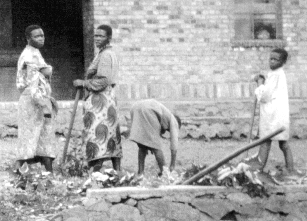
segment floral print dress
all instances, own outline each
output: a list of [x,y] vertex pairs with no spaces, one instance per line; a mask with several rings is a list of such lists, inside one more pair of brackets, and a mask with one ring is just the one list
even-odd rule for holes
[[93,73],[89,80],[86,80],[85,87],[90,91],[89,96],[84,103],[84,113],[83,120],[84,124],[83,137],[83,150],[85,153],[86,157],[89,162],[96,160],[117,157],[122,157],[121,137],[118,116],[117,105],[114,88],[118,71],[118,62],[115,53],[112,51],[110,45],[100,51],[95,58],[89,68],[88,73]]
[[29,45],[28,44],[20,56],[18,62],[16,84],[21,93],[18,104],[18,143],[16,151],[16,156],[17,160],[23,160],[32,159],[36,156],[56,158],[56,153],[54,121],[55,113],[48,119],[44,117],[43,108],[38,102],[51,96],[51,88],[49,83],[39,71],[40,68],[48,66],[45,62],[39,50]]

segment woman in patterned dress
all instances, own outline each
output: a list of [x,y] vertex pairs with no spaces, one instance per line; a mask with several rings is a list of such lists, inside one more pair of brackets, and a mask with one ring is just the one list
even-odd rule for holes
[[18,145],[16,149],[16,172],[19,173],[19,168],[26,162],[30,164],[39,162],[44,165],[47,171],[53,172],[52,163],[56,156],[55,132],[54,121],[57,110],[57,106],[55,100],[51,96],[51,87],[47,76],[45,76],[40,70],[51,67],[46,63],[39,50],[39,49],[43,47],[45,40],[44,33],[41,27],[36,25],[31,25],[27,27],[25,32],[28,44],[27,45],[21,54],[18,61],[16,83],[17,87],[21,94],[18,103]]
[[103,161],[111,159],[115,170],[120,170],[120,162],[122,155],[121,138],[118,117],[117,104],[115,94],[115,89],[118,73],[118,62],[117,57],[110,45],[110,41],[112,37],[112,28],[106,25],[100,25],[95,32],[95,43],[99,50],[99,51],[89,67],[87,73],[87,80],[74,80],[74,87],[83,87],[90,92],[84,103],[84,113],[83,120],[84,124],[82,149],[85,153],[89,167],[94,167],[95,172],[101,168]]

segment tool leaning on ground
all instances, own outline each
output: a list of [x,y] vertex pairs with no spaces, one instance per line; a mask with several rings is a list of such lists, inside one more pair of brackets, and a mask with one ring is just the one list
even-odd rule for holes
[[187,180],[180,184],[183,185],[188,185],[198,180],[204,176],[212,172],[228,162],[229,161],[244,152],[255,147],[264,143],[268,140],[285,130],[285,127],[281,127],[281,128],[256,141],[243,147],[236,151],[231,154],[223,159],[212,165],[204,169]]
[[66,140],[63,152],[62,165],[64,165],[66,158],[68,148],[71,135],[71,133],[73,126],[76,113],[76,112],[78,105],[78,101],[79,101],[82,88],[77,88],[77,91],[75,97],[74,104],[72,112],[69,126],[68,131],[66,138]]
[[[253,137],[252,133],[253,129],[255,116],[257,107],[257,97],[255,94],[254,99],[252,111],[252,115],[250,127],[249,136],[249,143],[252,143],[252,139]],[[257,85],[259,85],[258,83],[258,79],[261,78],[263,79],[263,84],[265,81],[265,76],[261,74],[260,75],[254,76],[252,77],[253,81],[256,81],[257,83]],[[249,154],[247,150],[246,153],[246,157],[249,157]]]
[[[255,95],[254,99],[252,112],[252,116],[251,121],[249,135],[249,143],[252,143],[252,134],[254,122],[255,115],[257,106],[257,98]],[[250,152],[246,151],[246,157],[249,157],[249,153]]]
[[[71,133],[73,126],[75,118],[76,112],[78,106],[79,98],[80,100],[81,91],[83,91],[83,100],[85,100],[86,99],[88,95],[88,91],[83,87],[78,87],[77,90],[75,97],[74,104],[71,116],[68,132],[66,138],[66,140],[63,152],[62,164],[63,166],[66,160],[67,152],[71,135]],[[84,78],[84,80],[87,80],[89,78],[89,74],[87,73],[85,73]],[[95,73],[90,73],[93,74]]]

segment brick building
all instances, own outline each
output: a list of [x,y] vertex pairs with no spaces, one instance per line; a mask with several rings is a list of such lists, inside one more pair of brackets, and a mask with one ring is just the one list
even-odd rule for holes
[[[114,29],[113,43],[121,58],[120,80],[117,90],[122,112],[125,116],[132,101],[144,98],[156,98],[164,102],[184,119],[186,124],[183,136],[188,135],[194,137],[224,137],[245,135],[249,127],[248,123],[250,119],[254,85],[251,81],[251,75],[267,73],[269,51],[274,47],[284,47],[289,51],[290,57],[286,68],[291,104],[290,108],[293,128],[293,136],[304,137],[307,124],[306,118],[307,110],[306,98],[307,94],[307,29],[306,25],[307,13],[307,1],[303,0],[162,0],[152,1],[144,0],[52,0],[0,0],[0,72],[1,86],[0,101],[18,101],[18,93],[15,88],[15,74],[17,58],[25,44],[23,33],[26,26],[33,23],[40,24],[46,32],[46,46],[43,51],[43,55],[49,63],[55,67],[53,86],[56,98],[60,100],[73,99],[74,93],[71,81],[81,76],[95,53],[92,38],[94,28],[103,23],[111,25]],[[239,126],[241,131],[237,132]]]

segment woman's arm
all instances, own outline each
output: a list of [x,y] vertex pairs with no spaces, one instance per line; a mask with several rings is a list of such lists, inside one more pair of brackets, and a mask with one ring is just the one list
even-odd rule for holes
[[110,84],[107,76],[110,76],[112,73],[112,60],[111,56],[107,53],[103,53],[103,51],[100,55],[99,61],[97,65],[97,72],[94,74],[96,74],[93,78],[89,79],[84,82],[84,86],[89,90],[95,91],[99,91],[103,90]]
[[102,52],[100,56],[101,56],[97,65],[97,76],[103,76],[107,77],[108,76],[112,76],[112,56],[107,52]]
[[173,115],[171,116],[170,127],[170,142],[171,156],[170,171],[172,171],[175,167],[177,151],[178,144],[179,132],[179,127],[177,121]]
[[76,87],[83,87],[91,91],[103,91],[109,84],[109,82],[107,78],[105,77],[95,77],[94,79],[84,80],[82,80],[78,79],[73,81],[73,85]]
[[279,80],[279,76],[275,74],[275,75],[269,77],[266,81],[264,85],[260,85],[257,89],[256,87],[255,93],[259,102],[265,103],[270,102],[273,98],[273,94],[277,89]]
[[84,87],[88,89],[88,90],[95,91],[101,91],[105,89],[109,84],[109,82],[107,78],[105,77],[100,77],[98,76],[92,79],[89,79],[84,81]]
[[110,85],[109,79],[107,77],[111,72],[112,74],[112,60],[111,56],[107,53],[102,52],[98,57],[94,59],[87,72],[86,75],[88,79],[84,80],[75,80],[73,83],[75,87],[83,87],[91,91],[102,91],[109,85]]

